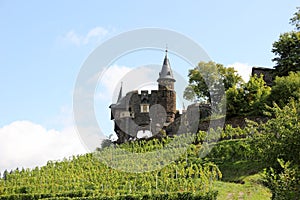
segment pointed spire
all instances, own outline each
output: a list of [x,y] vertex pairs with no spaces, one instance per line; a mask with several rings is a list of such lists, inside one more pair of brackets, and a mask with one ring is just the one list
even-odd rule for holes
[[167,46],[165,52],[165,57],[164,59],[162,68],[160,74],[159,72],[159,77],[158,81],[163,79],[167,79],[175,81],[172,70],[170,64],[168,57],[168,51]]
[[164,60],[163,65],[171,65],[169,64],[168,55],[168,50],[166,45],[165,56]]
[[122,90],[123,82],[121,82],[121,85],[118,98],[117,102],[119,102],[122,97]]

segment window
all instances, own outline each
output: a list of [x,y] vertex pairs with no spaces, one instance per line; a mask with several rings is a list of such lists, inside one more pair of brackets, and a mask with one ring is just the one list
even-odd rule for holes
[[141,112],[144,113],[148,113],[149,111],[149,104],[141,104]]
[[130,117],[130,112],[126,111],[122,111],[120,114],[120,118],[129,117]]

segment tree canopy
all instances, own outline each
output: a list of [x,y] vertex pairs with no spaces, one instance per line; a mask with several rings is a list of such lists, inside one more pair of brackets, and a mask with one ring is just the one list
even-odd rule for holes
[[300,105],[298,101],[290,100],[291,101],[282,108],[275,104],[273,108],[270,108],[270,114],[275,117],[271,119],[265,124],[260,124],[256,129],[257,133],[253,139],[253,148],[256,149],[257,153],[262,155],[262,159],[269,167],[266,169],[264,174],[265,178],[265,185],[272,191],[272,199],[276,200],[289,199],[298,199],[300,194],[300,136]]
[[300,72],[291,72],[290,71],[289,76],[280,77],[276,77],[274,81],[274,86],[273,84],[272,89],[270,97],[270,101],[271,103],[275,102],[277,104],[281,107],[285,106],[289,101],[292,98],[296,100],[300,100]]
[[227,116],[244,115],[256,115],[263,114],[263,112],[271,91],[270,87],[266,85],[265,81],[263,80],[263,76],[258,77],[255,75],[250,77],[250,80],[246,83],[243,84],[239,87],[234,86],[230,88],[226,91],[227,105]]
[[290,19],[290,23],[294,25],[296,30],[297,31],[293,31],[285,33],[280,35],[279,40],[273,43],[273,47],[272,51],[275,55],[276,57],[271,60],[277,64],[274,66],[275,70],[275,76],[286,76],[288,75],[290,71],[300,71],[300,8],[298,8],[298,10],[294,15],[294,17]]
[[281,35],[278,41],[274,42],[272,52],[275,53],[276,57],[271,60],[276,62],[275,69],[275,75],[280,76],[287,76],[290,71],[300,71],[300,32],[289,32]]
[[294,15],[290,20],[290,24],[294,25],[296,30],[298,30],[299,32],[300,28],[300,7],[297,7],[297,12],[294,13]]
[[198,100],[202,101],[209,100],[210,102],[211,98],[210,95],[220,93],[222,89],[224,92],[233,86],[238,85],[243,83],[241,76],[239,76],[232,66],[227,68],[220,64],[211,61],[209,62],[201,62],[193,69],[189,70],[189,84],[185,90],[184,97],[189,100]]

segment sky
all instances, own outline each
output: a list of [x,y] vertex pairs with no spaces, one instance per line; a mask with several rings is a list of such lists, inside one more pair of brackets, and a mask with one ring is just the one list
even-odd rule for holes
[[[153,27],[175,31],[192,39],[204,49],[213,61],[228,66],[234,66],[243,77],[247,81],[252,66],[272,67],[274,55],[271,51],[273,42],[277,41],[280,34],[292,30],[289,20],[296,11],[299,2],[295,0],[263,0],[243,1],[234,0],[220,1],[214,0],[160,1],[156,0],[146,1],[129,0],[125,1],[70,1],[30,1],[0,0],[0,89],[1,93],[0,108],[0,170],[32,167],[45,164],[49,160],[56,160],[76,154],[82,154],[88,152],[76,130],[76,125],[73,118],[73,93],[77,77],[84,62],[93,51],[104,42],[124,32],[141,28]],[[140,66],[150,64],[162,65],[164,51],[147,51],[137,52],[116,60],[98,83],[98,88],[95,93],[95,110],[98,122],[106,135],[112,134],[112,124],[110,120],[108,106],[113,100],[113,95],[119,90],[121,78],[133,69]],[[170,52],[170,60],[172,68],[180,67],[187,70],[192,67]],[[97,114],[97,109],[102,111]]]

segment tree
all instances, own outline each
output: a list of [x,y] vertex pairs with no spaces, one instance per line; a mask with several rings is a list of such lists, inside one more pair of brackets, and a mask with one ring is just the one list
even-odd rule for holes
[[281,168],[280,172],[279,173],[272,168],[269,169],[265,171],[264,178],[264,182],[267,187],[271,190],[272,194],[272,200],[277,200],[288,199],[286,200],[294,199],[298,199],[300,195],[300,173],[299,166],[295,165],[292,165],[291,162],[284,162],[284,160],[278,158],[278,162]]
[[112,141],[109,139],[103,139],[101,143],[101,148],[105,148],[111,146],[112,145]]
[[265,173],[265,177],[266,185],[272,190],[272,199],[298,199],[300,192],[300,156],[299,158],[300,150],[300,102],[292,100],[282,108],[275,104],[273,108],[271,108],[271,113],[274,117],[265,124],[261,124],[257,129],[261,134],[254,135],[253,147],[257,152],[261,152],[263,160],[269,167]]
[[227,106],[226,107],[227,111],[226,115],[229,116],[236,116],[241,115],[246,112],[243,111],[245,104],[247,104],[245,99],[244,96],[244,89],[243,87],[239,87],[233,86],[226,91],[226,102]]
[[295,26],[296,31],[288,32],[281,35],[280,36],[279,40],[273,43],[273,47],[272,51],[275,55],[276,56],[272,61],[276,62],[274,75],[277,76],[287,76],[290,71],[300,71],[300,6],[297,11],[294,15],[294,17],[290,19],[290,23]]
[[279,105],[281,107],[285,106],[289,101],[292,98],[296,100],[300,100],[300,72],[291,72],[290,71],[289,76],[282,77],[278,77],[274,80],[274,84],[272,88],[271,94],[269,100],[272,103],[276,102],[275,103]]
[[261,115],[265,109],[265,106],[269,97],[271,91],[270,87],[266,85],[265,81],[263,80],[263,76],[259,77],[256,75],[251,76],[248,82],[243,84],[239,87],[234,86],[230,88],[226,91],[227,107],[227,116],[246,115]]
[[271,60],[276,62],[275,69],[275,75],[278,76],[287,76],[290,71],[300,71],[300,32],[287,32],[289,33],[285,33],[280,36],[279,40],[274,43],[273,42],[273,47],[272,52],[275,53],[276,57]]
[[246,102],[244,109],[244,113],[245,112],[251,115],[261,115],[265,109],[267,102],[268,99],[271,92],[271,87],[267,86],[264,80],[262,75],[259,77],[256,75],[250,77],[249,81],[244,85],[244,94]]
[[211,61],[209,62],[201,62],[193,69],[189,70],[189,84],[184,92],[184,97],[188,100],[194,100],[196,99],[202,101],[209,100],[207,101],[211,102],[211,95],[221,95],[220,93],[224,92],[233,86],[241,84],[243,81],[242,79],[232,67],[227,68],[220,64]]
[[290,19],[290,24],[291,24],[295,26],[295,29],[299,31],[300,29],[300,7],[297,7],[297,11],[298,12],[294,13],[294,17]]

